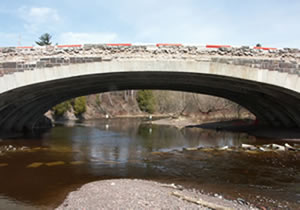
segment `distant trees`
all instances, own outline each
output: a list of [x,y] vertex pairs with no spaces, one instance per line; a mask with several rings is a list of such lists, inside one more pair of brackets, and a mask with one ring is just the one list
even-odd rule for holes
[[51,40],[52,36],[48,33],[45,33],[39,37],[39,41],[36,41],[36,45],[37,44],[40,46],[45,46],[50,45],[52,44],[50,40]]
[[141,111],[147,112],[151,114],[154,113],[155,109],[155,99],[152,91],[150,90],[139,90],[137,93],[137,100],[139,107]]

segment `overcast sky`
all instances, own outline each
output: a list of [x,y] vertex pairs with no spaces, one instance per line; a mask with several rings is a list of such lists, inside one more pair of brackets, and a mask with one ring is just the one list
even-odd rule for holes
[[0,46],[32,45],[42,33],[48,32],[52,35],[54,44],[110,43],[120,42],[125,43],[171,43],[204,44],[254,45],[260,42],[263,46],[276,47],[295,47],[300,48],[300,0],[192,0],[1,0],[0,9]]

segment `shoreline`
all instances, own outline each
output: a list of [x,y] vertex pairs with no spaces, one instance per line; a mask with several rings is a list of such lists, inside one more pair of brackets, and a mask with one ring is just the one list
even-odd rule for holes
[[[254,124],[255,121],[251,119],[210,119],[204,120],[194,117],[182,117],[184,116],[175,117],[172,115],[156,114],[152,115],[148,114],[146,115],[123,115],[106,118],[89,119],[85,121],[102,120],[129,119],[148,119],[144,123],[146,124],[172,126],[180,130],[186,128],[196,128],[227,132],[238,133],[243,133],[260,138],[285,141],[292,142],[300,142],[300,129],[293,129],[275,128],[261,127]],[[67,125],[69,121],[71,126],[75,124],[77,120],[64,120],[62,121],[57,121],[53,124],[62,124]]]
[[[54,120],[53,123],[53,128],[56,125],[67,125],[71,126],[76,124],[80,124],[80,121],[106,120],[125,119],[148,119],[144,123],[148,124],[159,125],[173,126],[179,129],[190,128],[197,128],[237,133],[243,133],[260,138],[272,139],[288,141],[293,142],[300,142],[300,129],[294,128],[296,129],[272,128],[264,127],[260,127],[254,124],[254,120],[250,119],[218,119],[213,118],[204,120],[199,117],[185,117],[183,116],[175,117],[171,114],[141,114],[137,115],[118,115],[100,118],[90,119],[78,119],[74,120],[70,119]],[[0,140],[10,138],[10,139],[17,138],[24,136],[32,136],[39,135],[50,128],[37,128],[27,133],[0,133]]]
[[149,122],[149,123],[159,125],[168,125],[177,127],[178,129],[189,128],[197,128],[213,130],[217,131],[221,131],[237,133],[243,133],[260,138],[273,139],[288,141],[300,142],[300,129],[294,128],[289,129],[283,128],[275,128],[261,127],[254,124],[254,120],[248,119],[241,119],[225,120],[221,121],[217,120],[211,120],[203,121],[192,118],[180,117],[176,119],[170,118],[166,118]]
[[181,129],[188,126],[193,126],[200,125],[198,124],[204,121],[200,120],[199,120],[195,118],[189,117],[183,117],[181,116],[176,118],[172,117],[167,117],[162,119],[154,120],[148,122],[149,124],[162,125],[166,125],[173,126],[179,129]]
[[103,180],[92,182],[85,184],[78,189],[69,193],[68,195],[61,205],[56,208],[57,210],[64,209],[83,209],[81,208],[92,209],[119,208],[121,207],[127,209],[170,209],[182,208],[205,209],[222,209],[226,210],[233,209],[258,209],[254,206],[246,201],[242,202],[238,200],[233,201],[225,199],[222,195],[215,195],[213,196],[205,194],[195,189],[189,189],[173,183],[171,184],[154,181],[135,179],[110,179],[108,180]]

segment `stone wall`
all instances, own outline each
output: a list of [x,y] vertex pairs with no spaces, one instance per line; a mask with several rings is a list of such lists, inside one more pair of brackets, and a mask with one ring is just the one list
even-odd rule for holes
[[200,61],[206,60],[210,62],[222,63],[246,66],[263,69],[267,69],[273,71],[286,72],[290,74],[299,74],[300,70],[300,50],[291,48],[266,50],[247,47],[232,48],[234,47],[207,48],[196,46],[167,46],[145,45],[123,46],[110,46],[103,44],[96,44],[94,45],[88,44],[74,47],[56,47],[56,46],[24,48],[11,47],[7,48],[0,48],[0,76],[7,74],[11,74],[15,72],[20,72],[37,68],[41,68],[92,62],[101,62],[124,59],[186,59]]

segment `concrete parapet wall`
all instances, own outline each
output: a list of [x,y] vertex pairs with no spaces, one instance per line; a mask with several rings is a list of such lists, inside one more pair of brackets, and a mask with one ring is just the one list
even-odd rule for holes
[[118,44],[114,45],[100,44],[89,44],[85,45],[66,45],[42,47],[22,48],[13,47],[9,48],[1,48],[0,53],[0,76],[17,72],[29,70],[36,68],[46,68],[81,63],[97,62],[114,60],[129,59],[166,59],[170,60],[178,59],[201,60],[205,59],[213,62],[217,62],[229,64],[240,65],[282,72],[286,72],[290,74],[298,74],[300,71],[300,50],[296,49],[281,49],[271,50],[255,49],[247,47],[243,47],[237,48],[229,47],[211,48],[216,45],[198,46],[168,45],[167,44],[147,45],[122,45]]

